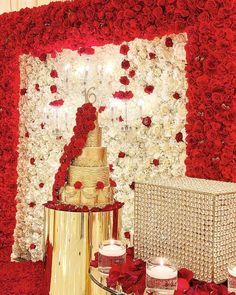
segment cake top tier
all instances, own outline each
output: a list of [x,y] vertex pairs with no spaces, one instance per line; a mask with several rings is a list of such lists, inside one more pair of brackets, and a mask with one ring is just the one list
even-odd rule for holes
[[96,113],[97,118],[95,122],[95,129],[89,132],[88,136],[85,147],[100,147],[102,142],[102,131],[100,127],[99,128],[98,117],[98,113]]

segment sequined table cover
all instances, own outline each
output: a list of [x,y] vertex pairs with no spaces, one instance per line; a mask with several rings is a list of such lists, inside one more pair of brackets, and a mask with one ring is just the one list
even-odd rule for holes
[[152,256],[164,256],[174,259],[179,267],[185,267],[193,270],[197,279],[219,283],[225,281],[227,277],[227,266],[228,262],[231,258],[236,257],[236,183],[230,183],[186,177],[181,178],[163,179],[158,179],[152,184],[136,182],[135,191],[135,231],[134,236],[135,256],[144,260]]

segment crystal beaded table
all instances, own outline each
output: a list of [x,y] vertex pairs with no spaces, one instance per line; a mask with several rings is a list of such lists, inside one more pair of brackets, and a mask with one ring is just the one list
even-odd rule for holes
[[136,180],[135,191],[135,232],[134,236],[135,256],[144,260],[152,256],[164,256],[176,260],[178,268],[185,267],[194,271],[196,279],[219,283],[227,280],[227,266],[230,259],[235,257],[236,247],[236,183],[231,183],[186,177],[163,179],[158,179],[152,184],[140,183]]

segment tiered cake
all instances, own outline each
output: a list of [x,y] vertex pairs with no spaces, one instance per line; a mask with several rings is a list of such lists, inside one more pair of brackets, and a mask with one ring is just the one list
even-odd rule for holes
[[61,201],[65,203],[81,206],[82,205],[92,206],[102,204],[108,204],[113,202],[113,189],[110,185],[109,176],[109,168],[107,164],[107,149],[101,146],[102,136],[102,131],[98,124],[98,117],[95,122],[95,129],[89,133],[86,144],[82,151],[81,155],[74,159],[68,170],[68,178],[67,183],[61,190]]

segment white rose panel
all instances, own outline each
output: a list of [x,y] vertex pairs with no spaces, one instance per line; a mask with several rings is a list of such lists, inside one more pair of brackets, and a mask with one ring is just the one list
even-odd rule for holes
[[[114,166],[111,176],[117,183],[117,200],[126,202],[123,212],[123,230],[133,230],[133,192],[129,185],[137,178],[143,181],[148,181],[160,176],[169,177],[185,175],[185,168],[184,161],[186,157],[185,128],[186,118],[186,94],[187,84],[185,76],[186,57],[184,47],[187,40],[186,34],[170,35],[174,45],[169,48],[165,46],[165,37],[149,41],[136,39],[128,44],[130,48],[127,57],[119,53],[120,47],[111,45],[95,48],[95,55],[79,55],[76,51],[64,50],[54,58],[48,57],[46,63],[30,56],[21,56],[21,88],[27,89],[26,95],[21,96],[19,105],[20,117],[20,135],[18,167],[17,220],[14,236],[15,241],[13,246],[12,259],[20,258],[36,261],[42,259],[43,208],[42,204],[51,199],[52,186],[54,181],[54,176],[59,166],[59,160],[65,144],[69,143],[75,123],[75,114],[78,106],[84,103],[84,88],[88,89],[94,86],[96,97],[95,106],[106,106],[105,111],[100,114],[100,124],[103,128],[103,144],[108,150],[108,162]],[[129,74],[120,65],[123,59],[130,60],[130,69],[135,70],[136,74],[134,78],[130,78],[130,85],[124,86],[119,81],[120,77]],[[134,98],[127,102],[112,99],[112,93],[120,90],[131,90],[134,94]],[[49,105],[50,101],[64,99],[64,105],[56,108]],[[150,116],[152,122],[151,126],[147,127],[142,124],[141,117]],[[154,85],[154,91],[150,95],[144,92],[145,85]],[[174,136],[181,131],[183,135],[183,141],[177,142]],[[57,70],[58,78],[50,77],[51,70]],[[56,85],[57,93],[51,93],[50,86]],[[157,54],[155,59],[149,59],[149,52]],[[117,158],[120,151],[127,155],[123,158]],[[159,166],[153,165],[153,158],[159,160]],[[179,94],[179,100],[173,97],[174,92]]]

